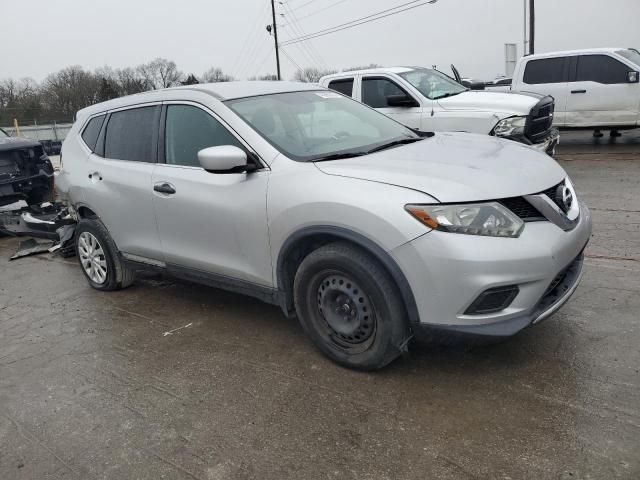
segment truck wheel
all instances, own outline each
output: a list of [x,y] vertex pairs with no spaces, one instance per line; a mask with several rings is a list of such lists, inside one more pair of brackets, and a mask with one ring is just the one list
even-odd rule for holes
[[310,253],[300,264],[294,280],[294,301],[300,323],[313,342],[324,354],[341,365],[360,370],[373,370],[382,368],[400,355],[409,337],[409,331],[406,313],[398,289],[389,275],[379,263],[363,250],[346,243],[332,243]]
[[135,278],[135,271],[129,267],[123,262],[119,253],[105,226],[97,219],[83,219],[77,224],[75,232],[76,254],[85,276],[92,287],[98,290],[108,291],[121,289],[130,286]]

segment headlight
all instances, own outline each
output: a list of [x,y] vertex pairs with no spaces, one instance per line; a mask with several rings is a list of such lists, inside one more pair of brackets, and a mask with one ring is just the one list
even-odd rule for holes
[[527,116],[518,116],[514,117],[507,118],[498,122],[493,131],[494,135],[500,137],[509,137],[517,135],[522,135],[526,124]]
[[496,202],[450,205],[418,205],[414,204],[406,205],[405,209],[419,221],[431,228],[447,232],[474,235],[501,237],[518,237],[524,228],[524,222],[507,208]]

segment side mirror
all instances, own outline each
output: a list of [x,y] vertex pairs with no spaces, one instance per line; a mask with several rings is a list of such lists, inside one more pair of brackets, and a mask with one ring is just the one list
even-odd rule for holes
[[205,170],[216,173],[237,173],[247,171],[247,155],[245,151],[235,146],[229,145],[210,147],[198,151],[197,156],[200,164]]
[[486,83],[477,81],[471,80],[462,80],[461,83],[462,85],[471,90],[485,90],[485,84]]
[[392,107],[403,107],[407,108],[412,107],[418,107],[419,105],[415,100],[407,95],[403,94],[397,95],[390,95],[386,96],[387,106]]
[[640,81],[640,72],[636,71],[629,71],[628,74],[628,83],[639,83]]

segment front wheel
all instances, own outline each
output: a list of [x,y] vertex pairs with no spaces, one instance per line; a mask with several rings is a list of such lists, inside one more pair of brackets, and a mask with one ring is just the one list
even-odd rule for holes
[[297,314],[305,331],[320,350],[334,361],[347,367],[364,370],[375,370],[383,367],[400,355],[409,337],[409,329],[405,310],[397,287],[384,268],[365,251],[346,243],[332,243],[310,253],[302,262],[296,274],[294,285],[294,297]]

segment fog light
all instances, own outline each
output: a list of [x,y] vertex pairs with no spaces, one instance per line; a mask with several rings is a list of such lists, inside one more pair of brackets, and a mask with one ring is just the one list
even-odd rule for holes
[[467,315],[473,315],[488,314],[498,312],[508,307],[519,293],[519,289],[517,285],[513,285],[511,286],[495,287],[487,290],[480,294],[472,304],[467,309],[464,313]]

